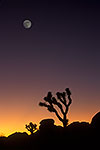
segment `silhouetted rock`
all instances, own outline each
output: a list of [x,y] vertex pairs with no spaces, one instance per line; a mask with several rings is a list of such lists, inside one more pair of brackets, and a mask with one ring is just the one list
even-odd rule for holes
[[4,150],[2,149],[6,147],[5,146],[7,138],[5,137],[0,137],[0,149]]
[[41,121],[40,124],[39,129],[42,130],[50,129],[54,127],[54,120],[52,119],[45,119]]
[[70,124],[65,128],[62,128],[64,127],[54,125],[54,120],[52,119],[45,119],[40,122],[40,126],[38,131],[36,131],[33,135],[29,135],[25,132],[23,133],[17,132],[7,137],[0,137],[0,149],[3,150],[29,150],[27,149],[36,150],[44,150],[51,149],[51,150],[55,149],[59,150],[60,149],[78,149],[76,150],[85,149],[98,149],[99,145],[100,127],[100,112],[98,112],[92,119],[91,124],[90,124],[87,122],[74,122]]
[[17,132],[15,133],[14,133],[9,136],[8,135],[7,142],[7,148],[12,149],[17,149],[24,148],[25,149],[26,148],[28,144],[27,145],[28,139],[28,135],[25,131],[24,133]]
[[20,138],[21,139],[27,137],[29,135],[25,132],[21,133],[22,132],[16,132],[8,136],[8,139],[19,139]]
[[68,130],[74,131],[78,132],[76,131],[84,131],[82,130],[86,131],[90,128],[90,124],[87,122],[80,122],[76,121],[78,122],[74,122],[69,125],[68,124],[68,128],[67,126]]
[[91,132],[92,134],[91,138],[92,144],[91,142],[92,148],[94,145],[95,149],[99,149],[97,148],[100,147],[99,145],[100,141],[100,112],[99,112],[95,115],[94,116],[91,121],[91,128],[92,128]]
[[83,144],[84,148],[89,142],[88,142],[90,131],[90,124],[87,122],[80,122],[76,121],[78,122],[74,122],[68,125],[67,127],[67,131],[66,136],[67,134],[70,140],[68,140],[72,142],[73,140],[73,144],[75,144],[77,146],[81,145],[79,146],[81,146],[84,140],[84,146]]
[[91,125],[91,126],[100,131],[100,112],[99,112],[92,118]]

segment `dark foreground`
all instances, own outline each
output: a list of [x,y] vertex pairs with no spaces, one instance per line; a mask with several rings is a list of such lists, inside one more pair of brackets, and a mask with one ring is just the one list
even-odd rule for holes
[[0,140],[0,150],[30,150],[28,149],[35,150],[45,150],[49,149],[50,150],[59,149],[63,150],[62,149],[66,150],[68,149],[72,149],[72,148],[76,150],[79,149],[89,149],[89,150],[94,148],[97,149],[100,147],[99,145],[100,139],[100,111],[98,114],[94,116],[90,124],[86,122],[80,122],[82,123],[76,122],[74,122],[67,126],[65,129],[60,126],[56,126],[50,122],[52,122],[52,119],[48,119],[44,120],[43,124],[41,124],[39,130],[35,133],[33,135],[29,135],[26,133],[15,133],[11,135],[8,137],[1,137]]

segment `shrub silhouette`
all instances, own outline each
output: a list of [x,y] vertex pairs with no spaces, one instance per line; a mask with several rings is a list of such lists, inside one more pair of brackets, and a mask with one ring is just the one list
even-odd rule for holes
[[[66,87],[65,91],[67,92],[61,92],[63,93],[58,92],[56,93],[57,99],[54,97],[53,97],[51,92],[48,92],[47,96],[45,98],[44,96],[44,101],[46,102],[40,102],[39,105],[42,106],[47,107],[47,108],[50,112],[54,112],[58,118],[63,124],[64,129],[67,125],[68,123],[68,121],[67,116],[66,116],[68,112],[69,107],[72,102],[72,100],[70,96],[71,96],[71,93],[68,87],[67,89]],[[58,112],[60,110],[63,116],[61,118],[61,114],[60,116]],[[59,109],[58,111],[55,107],[56,105]],[[68,99],[68,104],[67,102],[66,95]]]
[[32,123],[31,121],[28,126],[26,123],[25,127],[27,130],[31,132],[32,135],[37,129],[37,125]]

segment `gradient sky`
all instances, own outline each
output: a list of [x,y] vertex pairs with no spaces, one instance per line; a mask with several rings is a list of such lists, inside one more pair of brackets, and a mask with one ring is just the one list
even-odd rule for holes
[[[68,1],[60,0],[55,1],[53,0],[35,0],[37,1],[29,0],[1,0],[0,3],[0,135],[8,135],[14,132],[19,132],[26,131],[25,124],[31,121],[38,124],[42,119],[47,118],[53,118],[56,124],[61,124],[55,116],[55,115],[47,111],[46,108],[39,107],[38,104],[46,95],[48,91],[52,91],[54,95],[58,91],[64,91],[68,86],[72,93],[73,102],[70,108],[68,116],[69,122],[70,123],[74,121],[88,121],[90,122],[93,115],[100,110],[100,2],[93,0]],[[23,21],[26,19],[30,19],[32,22],[32,28],[28,29],[28,30],[23,27]]]

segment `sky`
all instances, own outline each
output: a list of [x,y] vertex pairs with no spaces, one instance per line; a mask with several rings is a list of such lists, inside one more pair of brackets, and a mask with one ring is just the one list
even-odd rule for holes
[[[56,1],[50,0],[45,0],[41,1],[37,0],[1,0],[0,3],[0,135],[4,135],[7,136],[15,132],[28,132],[25,128],[25,124],[27,124],[31,121],[38,124],[42,119],[51,118],[55,119],[55,124],[61,125],[60,121],[56,118],[55,114],[48,112],[46,109],[39,106],[39,102],[43,100],[44,96],[50,91],[51,91],[55,97],[56,92],[63,92],[65,88],[69,87],[72,93],[72,103],[70,107],[68,115],[69,123],[76,121],[86,121],[91,122],[91,118],[100,110],[100,44],[100,2],[93,0],[83,0],[69,1],[60,0]],[[32,23],[32,27],[29,29],[25,29],[23,25],[23,20],[29,19]]]

